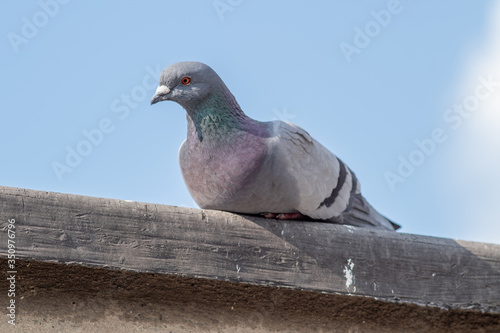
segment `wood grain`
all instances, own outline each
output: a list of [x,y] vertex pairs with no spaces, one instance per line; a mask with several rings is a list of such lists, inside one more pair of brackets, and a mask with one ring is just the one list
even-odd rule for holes
[[224,212],[74,195],[5,187],[0,187],[0,224],[4,230],[0,235],[0,249],[5,257],[7,245],[6,225],[9,219],[15,219],[17,255],[21,258],[144,272],[150,272],[316,291],[364,296],[390,301],[439,306],[445,308],[473,309],[500,314],[500,245],[470,242],[385,231],[375,231],[326,223],[293,221],[278,221]]

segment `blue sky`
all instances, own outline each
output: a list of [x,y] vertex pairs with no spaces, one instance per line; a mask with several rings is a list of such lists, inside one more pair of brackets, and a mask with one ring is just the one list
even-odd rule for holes
[[[500,185],[498,148],[500,127],[499,92],[494,84],[500,77],[494,41],[499,39],[491,25],[500,12],[493,1],[324,1],[312,2],[224,0],[216,1],[167,1],[85,3],[65,0],[40,0],[0,3],[0,64],[3,80],[0,99],[2,114],[0,137],[0,185],[192,207],[196,207],[183,182],[177,160],[178,149],[186,135],[185,112],[175,103],[149,104],[161,69],[177,61],[192,60],[205,62],[219,73],[248,115],[259,120],[283,119],[298,124],[347,163],[360,179],[363,193],[378,210],[403,226],[402,232],[486,242],[500,243]],[[481,105],[463,117],[452,109],[454,104],[473,103],[478,88]]]

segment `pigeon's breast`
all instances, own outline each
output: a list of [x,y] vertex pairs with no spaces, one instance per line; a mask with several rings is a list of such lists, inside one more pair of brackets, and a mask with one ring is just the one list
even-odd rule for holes
[[179,161],[184,180],[193,198],[201,208],[246,212],[237,208],[252,204],[246,199],[252,193],[246,193],[252,190],[256,177],[261,169],[266,158],[267,152],[266,139],[249,133],[242,133],[214,146],[210,142],[187,139],[182,145],[179,152]]

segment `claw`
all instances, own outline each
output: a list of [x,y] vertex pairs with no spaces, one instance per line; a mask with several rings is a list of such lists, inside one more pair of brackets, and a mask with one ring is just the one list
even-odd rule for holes
[[282,220],[300,220],[305,218],[306,217],[302,214],[298,212],[286,213],[270,213],[268,212],[259,214],[265,218],[272,218]]
[[282,220],[299,220],[304,218],[304,215],[299,212],[294,212],[292,213],[282,213],[277,215],[276,218]]

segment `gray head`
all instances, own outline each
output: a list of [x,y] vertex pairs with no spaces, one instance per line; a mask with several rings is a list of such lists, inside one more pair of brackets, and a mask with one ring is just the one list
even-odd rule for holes
[[151,104],[166,100],[175,101],[185,108],[197,104],[208,96],[212,92],[218,90],[227,90],[223,82],[213,69],[203,63],[197,62],[178,62],[169,66],[162,71],[159,81],[159,85],[151,101]]

